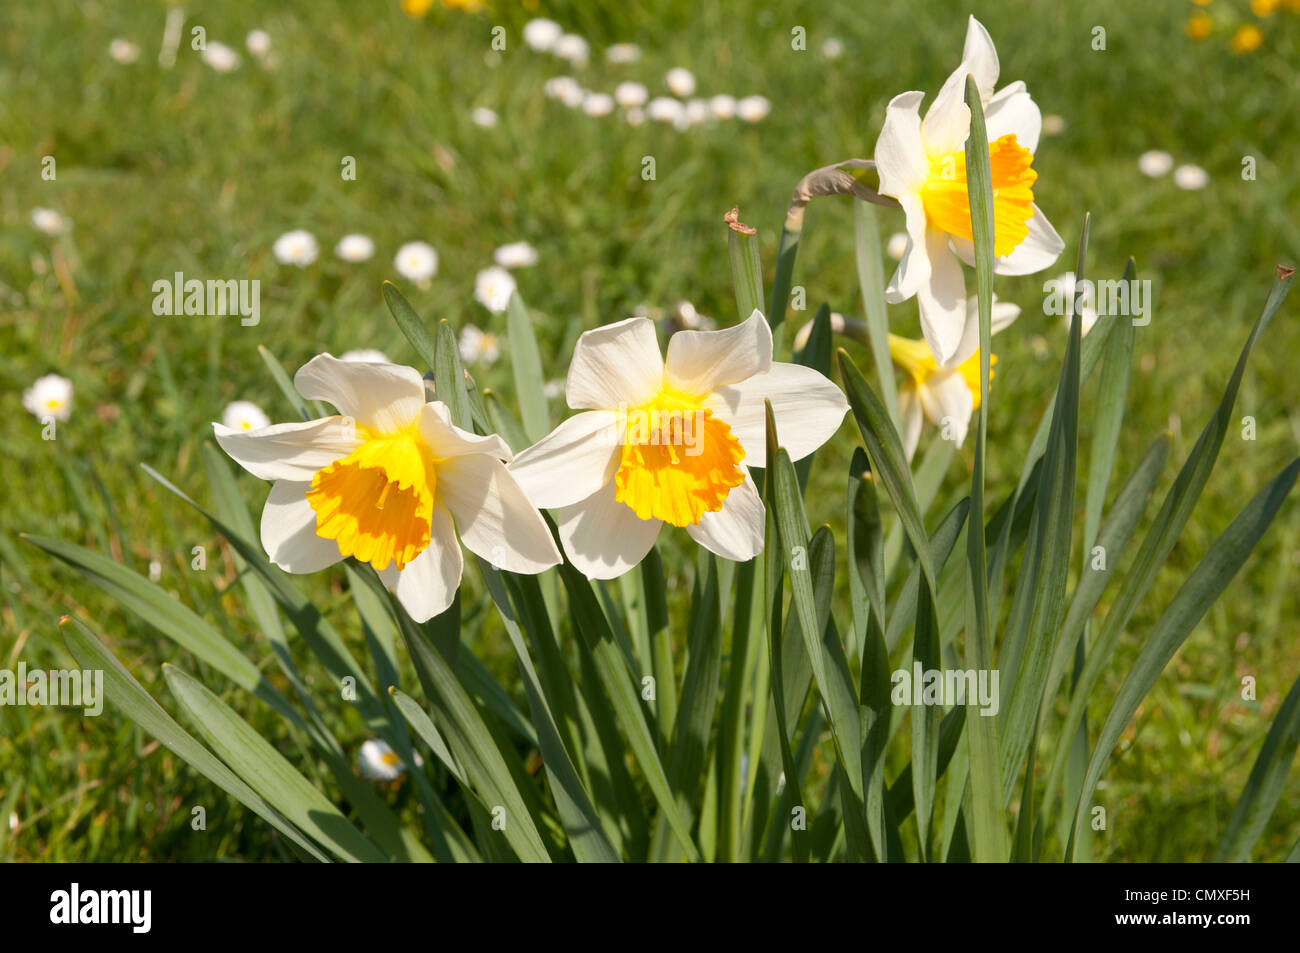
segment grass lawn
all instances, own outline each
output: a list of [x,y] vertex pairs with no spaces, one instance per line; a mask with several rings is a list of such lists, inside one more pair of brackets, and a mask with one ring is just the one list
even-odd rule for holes
[[[723,326],[736,322],[722,214],[733,206],[756,228],[769,288],[786,204],[803,173],[842,159],[871,156],[889,98],[909,88],[935,92],[959,59],[968,12],[979,16],[999,47],[1003,83],[1023,78],[1043,111],[1064,121],[1038,148],[1035,198],[1068,243],[1055,270],[995,281],[997,295],[1023,312],[999,338],[989,426],[988,499],[1009,493],[1057,378],[1068,335],[1060,318],[1043,314],[1043,281],[1072,269],[1080,221],[1092,212],[1089,274],[1117,278],[1131,255],[1155,294],[1150,325],[1137,329],[1132,381],[1111,494],[1162,429],[1174,435],[1160,496],[1211,414],[1280,264],[1295,266],[1300,249],[1300,12],[1255,18],[1246,2],[1142,4],[1113,0],[1069,4],[796,2],[778,6],[709,0],[647,4],[494,4],[479,14],[439,8],[412,20],[393,2],[207,0],[189,5],[174,67],[158,65],[167,4],[53,0],[0,6],[0,442],[0,668],[70,666],[56,622],[66,612],[89,621],[154,697],[169,699],[161,664],[180,661],[273,739],[280,720],[19,536],[30,533],[76,541],[148,574],[263,661],[271,656],[239,597],[223,594],[236,577],[230,547],[139,468],[145,462],[202,502],[209,497],[200,450],[229,401],[254,401],[275,421],[294,418],[258,352],[265,347],[291,372],[318,352],[377,347],[398,363],[420,363],[384,306],[380,282],[393,279],[424,317],[497,334],[506,353],[505,320],[474,301],[474,278],[503,243],[529,241],[540,261],[514,274],[535,315],[546,376],[562,380],[578,332],[637,313],[666,314],[683,299]],[[1300,506],[1285,505],[1254,557],[1176,655],[1125,734],[1098,796],[1108,805],[1109,829],[1092,841],[1096,859],[1203,860],[1217,843],[1273,715],[1300,671]],[[276,859],[285,849],[267,827],[113,710],[91,720],[54,709],[0,707],[0,858],[14,860]],[[1208,546],[1249,499],[1297,453],[1300,331],[1294,299],[1277,315],[1251,361],[1234,415],[1253,418],[1253,440],[1234,422],[1209,485],[1167,566],[1131,623],[1091,714],[1094,732],[1150,628]],[[545,95],[546,80],[567,73],[594,91],[636,79],[660,96],[672,66],[691,69],[700,95],[766,96],[771,114],[688,127],[586,115]],[[794,278],[809,307],[788,317],[800,325],[821,305],[861,318],[850,199],[829,198],[810,205]],[[179,272],[189,277],[260,280],[260,319],[155,315],[153,282]],[[466,573],[464,641],[524,704],[515,661],[476,576]],[[843,477],[859,435],[848,421],[816,461],[807,496],[808,517],[843,536]],[[67,376],[77,388],[71,417],[49,442],[21,404],[22,391],[47,372]],[[530,16],[547,15],[590,42],[591,63],[580,69],[524,46],[520,29]],[[355,645],[363,641],[337,570],[296,580]],[[1138,171],[1138,155],[1157,148],[1209,172],[1208,186],[1190,191]],[[1300,785],[1289,786],[1258,855],[1277,860],[1300,838]],[[437,249],[440,269],[426,288],[399,277],[393,263],[398,247],[419,239]],[[292,228],[313,232],[321,253],[307,268],[278,263],[271,246]],[[661,538],[662,555],[685,602],[693,549],[680,531]],[[193,27],[239,51],[239,68],[219,73],[189,47]],[[968,490],[973,440],[954,457],[932,519]],[[355,264],[334,256],[337,240],[357,231],[375,240],[375,257]],[[476,380],[514,402],[509,363],[471,365]],[[889,307],[894,331],[919,337],[915,301]],[[369,734],[357,714],[340,716],[343,747],[353,752]],[[244,35],[258,27],[272,37],[272,66],[245,50]],[[1234,52],[1233,30],[1258,21],[1264,36],[1258,50]],[[56,236],[32,226],[34,208],[56,209],[70,225]],[[641,46],[638,63],[609,64],[603,49],[624,40]],[[1080,449],[1088,447],[1096,382],[1084,392]],[[1209,37],[1191,39],[1184,24],[1199,9],[1213,19]],[[115,37],[138,44],[138,60],[119,64],[108,52]],[[419,806],[409,783],[384,793],[405,813]],[[243,474],[239,486],[257,513],[267,486]],[[206,832],[185,822],[193,805],[207,806]],[[880,210],[886,233],[903,230],[902,213]],[[864,370],[873,360],[860,343],[844,343]],[[490,129],[473,121],[478,106],[500,117]],[[1242,677],[1257,679],[1257,700],[1242,700]],[[206,570],[191,569],[194,546],[206,547]],[[492,50],[493,26],[504,26],[505,50]],[[806,30],[806,49],[792,49],[793,28]]]

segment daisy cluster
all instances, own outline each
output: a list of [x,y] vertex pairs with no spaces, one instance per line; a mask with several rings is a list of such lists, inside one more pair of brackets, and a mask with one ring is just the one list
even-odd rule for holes
[[[504,313],[517,286],[516,281],[510,270],[532,266],[538,262],[537,250],[527,242],[514,242],[499,247],[494,254],[494,264],[479,271],[476,276],[474,298],[492,313]],[[394,267],[401,276],[426,288],[439,269],[439,254],[430,243],[416,240],[402,244],[394,258]],[[310,231],[297,229],[279,235],[272,247],[273,256],[282,264],[304,268],[316,263],[320,253],[320,243]],[[343,236],[335,246],[334,254],[346,262],[357,263],[366,261],[374,256],[376,249],[375,241],[365,234],[355,233]]]
[[1171,154],[1162,150],[1150,150],[1140,155],[1137,162],[1139,170],[1142,174],[1152,178],[1160,178],[1172,172],[1175,185],[1182,189],[1192,191],[1201,189],[1209,185],[1210,177],[1205,168],[1192,164],[1182,164],[1175,167],[1175,161]]
[[[203,49],[199,51],[202,62],[218,73],[232,72],[240,67],[242,59],[237,50],[227,44],[215,40],[205,41]],[[273,68],[276,64],[270,35],[262,29],[254,29],[248,33],[245,39],[245,47],[254,60],[264,67]],[[140,58],[140,47],[129,39],[119,37],[112,40],[108,47],[109,56],[116,62],[123,65],[135,64]]]
[[[544,86],[547,97],[594,117],[605,117],[619,112],[628,125],[639,126],[648,121],[662,122],[681,130],[706,123],[737,118],[747,122],[759,122],[769,114],[772,105],[766,97],[757,94],[740,97],[722,93],[709,96],[697,95],[697,81],[691,71],[683,67],[673,67],[662,77],[666,94],[653,95],[646,84],[630,80],[621,82],[610,92],[587,89],[571,76],[563,75],[550,78]],[[591,49],[583,38],[563,31],[559,24],[549,19],[538,18],[528,21],[523,30],[524,43],[532,50],[554,56],[579,68],[587,66]],[[605,61],[615,64],[630,64],[641,60],[641,51],[634,43],[619,43],[606,48]],[[843,47],[831,45],[825,52],[830,59],[841,54]]]

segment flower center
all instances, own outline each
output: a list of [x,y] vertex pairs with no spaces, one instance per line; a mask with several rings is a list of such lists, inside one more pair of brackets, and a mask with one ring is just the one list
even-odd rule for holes
[[[980,353],[978,349],[965,361],[952,371],[942,371],[934,359],[927,344],[922,340],[908,339],[890,333],[889,338],[889,349],[892,362],[910,376],[915,387],[919,388],[926,385],[932,377],[945,373],[959,373],[973,396],[973,409],[977,410],[981,402],[980,373]],[[994,375],[994,368],[997,362],[997,354],[990,354],[990,388]]]
[[[994,254],[998,257],[1008,256],[1027,237],[1029,220],[1033,213],[1033,186],[1038,174],[1032,167],[1033,154],[1019,145],[1015,135],[1007,134],[990,143],[990,160],[993,197],[994,235]],[[942,232],[973,241],[967,182],[965,150],[931,158],[929,175],[920,192],[927,223]]]
[[429,546],[436,479],[435,459],[414,427],[386,435],[363,432],[364,442],[347,456],[316,472],[306,497],[317,515],[317,535],[336,541],[342,554],[371,564],[378,571],[392,563],[400,570]]
[[745,451],[726,423],[701,406],[698,398],[664,389],[645,405],[623,411],[625,428],[620,466],[615,476],[617,500],[629,506],[640,519],[656,518],[675,526],[697,525],[704,514],[721,510],[729,491],[744,481],[744,469],[739,465]]

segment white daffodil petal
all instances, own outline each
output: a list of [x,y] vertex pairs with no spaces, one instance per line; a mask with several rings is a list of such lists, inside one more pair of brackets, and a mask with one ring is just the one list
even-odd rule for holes
[[925,94],[916,90],[896,95],[888,104],[884,123],[876,143],[874,155],[879,181],[879,192],[898,198],[921,187],[929,174],[929,164],[921,134],[920,106]]
[[942,366],[949,366],[960,345],[966,322],[966,299],[964,277],[960,261],[949,247],[947,235],[932,229],[926,232],[926,246],[931,266],[931,277],[919,290],[917,296],[920,320],[924,336],[937,362]]
[[662,523],[659,519],[641,520],[630,507],[616,499],[616,483],[611,482],[584,501],[556,510],[555,517],[565,554],[574,567],[591,579],[613,579],[632,569],[645,557],[657,538]]
[[967,75],[974,78],[983,106],[993,95],[999,73],[998,57],[990,37],[981,23],[971,16],[968,21],[968,29],[961,63],[946,80],[926,114],[922,124],[922,134],[929,154],[946,154],[962,149],[969,132],[970,112],[964,100]]
[[470,454],[486,454],[508,463],[512,460],[513,454],[509,447],[498,434],[482,436],[463,430],[452,423],[449,408],[440,401],[431,401],[422,407],[419,419],[420,433],[437,459],[452,458]]
[[566,399],[572,409],[617,409],[620,405],[639,406],[652,398],[663,384],[663,365],[653,322],[643,317],[634,317],[583,333],[576,344],[566,383]]
[[343,556],[334,540],[321,537],[316,534],[316,514],[305,497],[311,482],[281,480],[274,483],[262,512],[260,531],[262,545],[273,563],[291,573],[311,573],[325,568],[342,560]]
[[264,480],[310,481],[318,471],[350,453],[360,443],[355,427],[349,427],[341,416],[332,416],[307,422],[277,424],[251,431],[236,430],[214,422],[213,429],[219,445],[233,459],[254,476]]
[[[1052,266],[1058,260],[1065,243],[1035,204],[1033,213],[1028,222],[1028,235],[1008,256],[994,259],[994,273],[1006,275],[1020,275],[1036,273]],[[950,236],[952,248],[963,262],[974,268],[974,244],[965,238]]]
[[909,383],[899,388],[898,394],[902,444],[909,462],[912,460],[918,445],[923,422],[923,412],[916,388]]
[[620,447],[623,436],[617,412],[597,410],[580,413],[566,420],[540,441],[520,453],[510,466],[511,473],[534,506],[541,508],[552,508],[571,505],[589,497],[612,479],[621,459]]
[[964,100],[967,71],[963,65],[953,72],[945,82],[928,109],[922,121],[921,132],[925,149],[929,155],[945,155],[962,150],[969,133],[970,121],[970,111]]
[[981,97],[981,104],[988,102],[993,95],[1000,71],[999,59],[994,45],[985,27],[973,15],[968,18],[968,29],[964,44],[961,66],[974,78]]
[[439,461],[437,469],[437,497],[453,514],[461,540],[468,549],[501,569],[523,573],[537,573],[561,562],[561,556],[543,519],[501,461],[483,454],[472,454]]
[[997,93],[989,102],[986,112],[986,129],[988,140],[992,142],[1005,135],[1012,134],[1016,136],[1018,144],[1032,153],[1036,152],[1042,129],[1042,116],[1038,106],[1025,90],[1025,84],[1018,80]]
[[739,382],[768,370],[772,362],[772,337],[770,327],[764,315],[756,308],[744,322],[731,328],[715,331],[681,330],[670,337],[665,364],[664,384],[686,394],[707,395],[722,386]]
[[1028,222],[1028,235],[1006,258],[994,259],[994,273],[1005,275],[1024,275],[1036,273],[1053,266],[1064,250],[1066,244],[1038,207],[1034,205],[1032,215]]
[[907,194],[898,199],[904,210],[907,232],[907,242],[895,271],[885,291],[885,298],[890,303],[900,303],[916,295],[922,287],[930,278],[932,268],[925,239],[926,231],[926,217],[921,199],[915,194]]
[[1018,317],[1021,311],[1020,307],[1012,303],[998,301],[996,294],[992,296],[991,333],[996,334],[1012,324]]
[[[463,569],[463,556],[458,544],[452,518],[446,507],[435,504],[432,515],[430,545],[395,575],[394,591],[401,604],[416,622],[424,622],[446,610],[453,600],[461,580]],[[388,580],[393,580],[393,573],[388,573]]]
[[746,469],[744,482],[730,491],[719,511],[706,512],[697,524],[686,527],[688,534],[698,543],[717,555],[740,563],[751,559],[764,549],[765,511],[763,503],[751,476]]
[[[963,363],[979,349],[979,327],[978,298],[973,296],[967,299],[965,324],[960,344],[948,363],[948,367],[956,367]],[[992,301],[991,320],[991,333],[996,334],[1015,321],[1021,310],[1017,305],[998,301],[995,294]]]
[[307,399],[328,401],[361,426],[385,432],[398,430],[416,420],[425,401],[423,379],[413,368],[396,365],[342,361],[327,353],[319,355],[300,368],[294,379],[296,389]]
[[838,428],[848,408],[848,403],[839,388],[819,372],[800,365],[776,362],[766,373],[752,377],[735,385],[720,388],[704,402],[704,406],[728,424],[745,450],[744,464],[748,467],[764,467],[766,447],[765,399],[772,403],[780,445],[786,449],[793,461],[803,458],[829,440]]
[[925,414],[940,429],[946,439],[952,439],[956,446],[960,447],[967,433],[973,411],[974,397],[964,378],[959,372],[952,372],[933,375],[925,385],[919,389],[919,398]]

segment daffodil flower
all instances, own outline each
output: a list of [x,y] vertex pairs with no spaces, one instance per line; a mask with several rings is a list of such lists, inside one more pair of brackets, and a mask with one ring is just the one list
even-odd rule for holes
[[390,364],[346,362],[322,353],[298,370],[293,382],[304,398],[331,402],[341,414],[301,423],[281,423],[245,432],[213,423],[220,447],[254,476],[274,482],[261,519],[261,541],[273,563],[292,573],[316,572],[350,556],[372,565],[414,619],[424,621],[448,608],[461,580],[463,559],[457,540],[500,569],[533,574],[560,563],[560,555],[545,523],[506,468],[513,455],[499,435],[479,436],[454,427],[445,404],[426,400],[424,381],[415,369]]
[[740,562],[754,557],[763,547],[765,508],[747,468],[765,466],[765,398],[772,403],[781,444],[796,461],[814,451],[835,433],[848,407],[842,392],[822,374],[803,366],[772,362],[772,337],[766,318],[756,310],[742,324],[720,331],[679,331],[669,339],[666,361],[662,358],[652,320],[639,316],[583,333],[577,343],[565,386],[569,408],[581,411],[517,457],[510,468],[534,506],[554,509],[562,544],[571,564],[591,578],[610,579],[630,570],[647,554],[665,523],[684,528],[697,542],[718,555]]
[[967,75],[974,77],[981,99],[989,142],[994,212],[994,272],[1011,275],[1032,274],[1050,266],[1064,249],[1064,243],[1034,202],[1033,186],[1038,176],[1032,165],[1042,126],[1041,113],[1020,81],[994,92],[1000,70],[996,51],[984,27],[971,16],[961,65],[949,76],[922,120],[919,109],[925,94],[914,90],[891,99],[875,151],[880,193],[897,199],[905,212],[908,243],[885,295],[892,304],[917,296],[924,337],[940,367],[952,370],[971,356],[961,345],[969,342],[963,262],[973,266],[973,238],[964,153],[970,127],[970,109],[963,100]]
[[[971,297],[966,303],[968,336],[972,327],[974,340],[965,339],[960,343],[969,356],[953,369],[941,368],[925,341],[889,335],[890,356],[895,366],[905,372],[906,378],[898,391],[903,445],[909,461],[913,456],[918,444],[924,416],[940,428],[946,439],[952,439],[957,447],[963,443],[973,414],[980,406],[980,356],[979,352],[977,299]],[[992,310],[991,332],[996,333],[1010,325],[1020,313],[1019,306],[995,301]],[[997,356],[990,354],[990,382]]]

